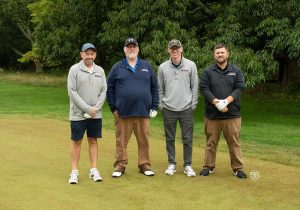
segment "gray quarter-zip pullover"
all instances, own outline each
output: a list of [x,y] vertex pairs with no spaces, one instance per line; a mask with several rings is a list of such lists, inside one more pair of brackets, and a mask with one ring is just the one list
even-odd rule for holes
[[165,108],[169,110],[176,111],[182,111],[191,108],[194,110],[196,108],[198,100],[198,79],[197,68],[194,62],[186,58],[182,57],[181,64],[177,67],[173,66],[171,59],[163,63],[159,66],[158,73],[159,99],[159,109]]
[[98,111],[94,119],[98,119],[102,117],[101,109],[105,101],[107,86],[106,79],[104,71],[99,65],[93,64],[93,68],[90,73],[84,65],[83,60],[72,66],[69,71],[68,78],[68,85],[67,83],[68,94],[70,98],[70,113],[69,120],[74,121],[84,120],[84,113],[90,113],[92,106],[96,107]]

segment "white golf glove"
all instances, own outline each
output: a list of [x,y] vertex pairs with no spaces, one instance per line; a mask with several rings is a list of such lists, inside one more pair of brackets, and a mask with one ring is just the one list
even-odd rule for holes
[[84,116],[86,119],[90,119],[92,117],[87,113],[85,113]]
[[150,110],[150,112],[149,116],[153,118],[157,116],[157,111],[153,110]]
[[226,99],[222,100],[218,100],[218,103],[215,105],[218,110],[220,111],[224,109],[226,106],[227,108],[227,106],[229,103],[230,102]]

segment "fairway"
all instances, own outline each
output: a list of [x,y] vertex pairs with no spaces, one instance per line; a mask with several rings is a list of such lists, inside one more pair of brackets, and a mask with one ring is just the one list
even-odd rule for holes
[[[0,157],[1,161],[0,170],[0,209],[34,210],[39,209],[179,209],[300,209],[300,184],[299,180],[300,168],[244,157],[247,175],[252,171],[258,171],[262,177],[255,181],[250,178],[246,180],[240,180],[233,176],[230,167],[228,153],[219,152],[217,156],[217,166],[215,174],[208,177],[187,177],[183,174],[182,163],[182,145],[178,143],[176,148],[178,164],[177,173],[172,177],[163,175],[167,162],[165,143],[162,139],[151,139],[150,148],[152,163],[152,168],[156,174],[152,177],[146,177],[139,173],[136,166],[137,156],[135,139],[132,138],[129,144],[129,163],[125,175],[117,180],[111,177],[113,166],[115,147],[114,133],[106,128],[103,132],[103,138],[99,143],[99,158],[98,167],[103,177],[103,182],[95,183],[88,179],[89,164],[87,150],[87,141],[83,145],[79,171],[80,177],[78,185],[68,185],[68,176],[70,172],[69,156],[69,121],[41,118],[36,117],[32,118],[15,115],[11,119],[7,116],[0,118]],[[203,148],[194,147],[193,160],[193,165],[198,174],[202,166],[203,156]]]

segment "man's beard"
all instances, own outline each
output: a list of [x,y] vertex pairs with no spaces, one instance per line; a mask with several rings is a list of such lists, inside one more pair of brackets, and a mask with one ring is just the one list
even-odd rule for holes
[[91,65],[93,64],[93,60],[89,59],[87,59],[86,62],[86,64]]
[[136,53],[128,53],[128,59],[134,59],[138,56],[137,55]]
[[215,59],[216,63],[221,64],[223,64],[227,62],[227,59],[221,58],[223,59]]

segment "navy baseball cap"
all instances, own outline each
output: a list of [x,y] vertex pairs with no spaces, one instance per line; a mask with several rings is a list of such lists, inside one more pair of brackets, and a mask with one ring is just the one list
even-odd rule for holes
[[96,49],[94,45],[90,43],[87,43],[83,44],[83,45],[81,49],[81,52],[83,52],[87,50],[88,49],[94,49],[92,50],[96,51]]

